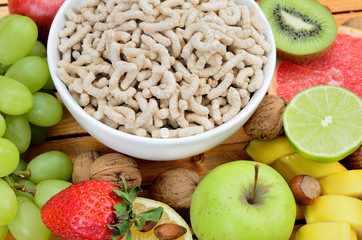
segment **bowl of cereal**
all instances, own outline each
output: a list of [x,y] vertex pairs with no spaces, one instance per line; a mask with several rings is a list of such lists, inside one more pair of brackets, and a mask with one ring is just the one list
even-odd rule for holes
[[193,156],[215,147],[233,134],[248,120],[259,104],[266,93],[273,76],[276,59],[275,43],[271,29],[261,10],[253,0],[224,0],[220,1],[178,0],[137,0],[131,1],[99,0],[66,0],[55,17],[50,30],[47,47],[50,72],[57,90],[65,105],[74,118],[86,131],[100,142],[114,150],[134,157],[150,160],[173,160]]

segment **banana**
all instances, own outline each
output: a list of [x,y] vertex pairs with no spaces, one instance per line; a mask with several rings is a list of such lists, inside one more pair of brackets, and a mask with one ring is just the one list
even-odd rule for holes
[[358,239],[362,239],[362,201],[356,198],[340,195],[325,195],[321,196],[311,205],[304,207],[304,212],[307,225],[308,224],[318,222],[330,221],[335,222],[346,222],[350,224],[354,229],[357,233]]
[[321,163],[313,161],[308,160],[302,157],[299,153],[294,153],[280,158],[270,165],[281,174],[285,179],[288,182],[295,176],[303,174],[313,176],[311,177],[319,178],[327,176],[335,173],[347,171],[347,170],[342,164],[338,162],[328,163]]
[[352,170],[336,173],[319,179],[321,187],[321,191],[322,195],[344,195],[358,198],[362,199],[362,169],[357,170]]
[[257,140],[255,139],[250,141],[250,142],[245,149],[245,150],[251,158],[255,161],[261,162],[265,164],[270,164],[280,157],[296,152],[296,151],[290,144],[286,137],[282,136],[277,137],[271,140],[263,141]]
[[307,224],[298,229],[295,235],[295,240],[357,240],[357,234],[355,230],[348,223],[344,222],[318,222],[314,223]]

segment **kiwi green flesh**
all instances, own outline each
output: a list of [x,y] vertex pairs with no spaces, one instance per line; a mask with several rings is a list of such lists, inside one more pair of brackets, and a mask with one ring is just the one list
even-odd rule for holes
[[271,26],[275,40],[277,49],[295,55],[305,55],[319,52],[328,47],[334,42],[337,34],[337,25],[331,13],[321,4],[314,0],[262,0],[260,3],[260,7],[263,11]]

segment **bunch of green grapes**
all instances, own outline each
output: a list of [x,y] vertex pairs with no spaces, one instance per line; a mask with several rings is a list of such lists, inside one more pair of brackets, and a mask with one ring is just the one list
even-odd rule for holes
[[40,208],[51,195],[70,184],[69,180],[72,170],[72,164],[68,156],[58,151],[52,151],[42,154],[31,160],[28,164],[20,158],[27,150],[31,144],[40,144],[46,140],[48,132],[48,127],[53,126],[61,120],[63,113],[62,107],[54,93],[54,85],[51,78],[46,57],[46,48],[41,42],[37,41],[38,33],[37,27],[33,20],[25,16],[13,14],[0,18],[0,197],[0,240],[4,239],[8,229],[18,240],[37,239],[48,239],[50,232],[45,227],[40,218]]
[[[32,159],[28,163],[21,159],[14,170],[10,174],[0,178],[0,240],[2,240],[7,236],[9,231],[18,240],[34,240],[32,239],[47,240],[50,236],[50,232],[42,221],[40,213],[42,207],[51,197],[72,184],[69,180],[72,174],[73,166],[71,159],[65,154],[59,151],[48,151],[37,156]],[[1,175],[5,172],[1,167]],[[9,140],[3,139],[2,141],[10,142]]]

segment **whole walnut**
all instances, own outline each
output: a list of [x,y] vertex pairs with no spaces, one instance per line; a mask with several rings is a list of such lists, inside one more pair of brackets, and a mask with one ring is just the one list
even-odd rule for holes
[[91,166],[89,174],[91,180],[102,180],[106,181],[123,190],[122,176],[124,176],[127,183],[128,190],[134,186],[140,186],[142,181],[142,177],[136,161],[132,158],[119,153],[109,153],[101,156],[96,159]]
[[100,156],[100,153],[96,151],[87,150],[82,152],[78,155],[74,161],[73,165],[72,180],[73,183],[77,183],[77,182],[90,180],[89,173],[91,166],[96,159]]
[[173,169],[166,170],[158,174],[153,181],[150,187],[149,196],[151,198],[165,203],[177,211],[179,211],[190,208],[191,200],[192,195],[195,189],[201,180],[201,177],[194,171],[182,168],[171,168]]
[[282,97],[274,95],[266,95],[261,102],[254,113],[244,125],[244,129],[247,135],[248,135],[254,139],[262,140],[270,140],[277,137],[283,133],[283,113],[287,104],[287,100]]

